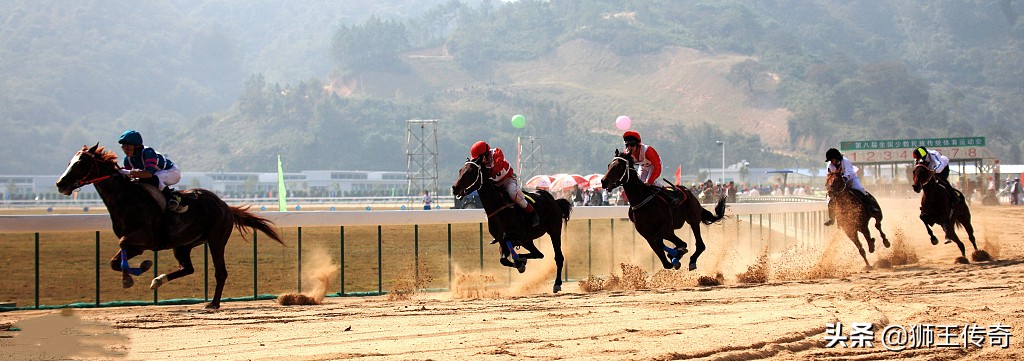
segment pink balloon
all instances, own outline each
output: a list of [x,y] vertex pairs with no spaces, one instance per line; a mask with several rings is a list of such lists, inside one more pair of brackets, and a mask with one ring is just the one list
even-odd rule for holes
[[623,130],[624,131],[630,128],[631,126],[631,120],[628,116],[622,115],[624,116],[619,116],[615,121],[615,125],[619,130]]

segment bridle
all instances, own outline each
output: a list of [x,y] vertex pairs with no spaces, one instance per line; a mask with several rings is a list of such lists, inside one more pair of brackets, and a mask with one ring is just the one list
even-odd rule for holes
[[612,185],[607,189],[610,190],[628,183],[631,177],[630,173],[635,173],[630,165],[628,160],[620,156],[615,156],[612,161],[620,160],[626,164],[624,168],[623,173],[617,180],[617,184]]
[[[844,176],[834,172],[829,183],[829,190],[836,194],[840,194],[847,191],[850,186],[850,182],[842,177]],[[843,185],[842,189],[832,191],[832,184],[842,179]]]
[[916,165],[915,169],[919,167],[928,170],[928,176],[924,181],[919,183],[919,181],[917,178],[917,171],[914,172],[914,178],[915,184],[921,187],[935,180],[935,172],[923,164],[920,163]]
[[80,160],[82,155],[87,154],[92,158],[90,169],[82,178],[71,185],[71,189],[74,190],[84,186],[105,180],[110,178],[117,173],[98,176],[91,178],[89,177],[95,173],[98,174],[99,170],[98,162],[96,161],[94,156],[90,153],[80,151],[76,153]]
[[463,195],[455,195],[456,199],[461,199],[464,195],[465,193],[469,193],[473,191],[477,190],[482,186],[483,182],[483,174],[482,167],[474,161],[468,161],[464,164],[471,165],[477,168],[477,176],[474,182],[464,187],[463,191]]

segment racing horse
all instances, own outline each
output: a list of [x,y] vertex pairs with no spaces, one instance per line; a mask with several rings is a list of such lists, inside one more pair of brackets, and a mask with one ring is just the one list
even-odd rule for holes
[[947,241],[955,242],[961,252],[961,257],[955,259],[957,263],[965,264],[969,263],[966,257],[964,245],[955,232],[954,226],[962,226],[966,231],[970,241],[975,251],[971,256],[977,261],[984,261],[992,259],[987,252],[978,250],[971,220],[970,210],[965,200],[960,193],[954,196],[948,185],[942,185],[933,170],[923,164],[917,164],[913,171],[913,190],[917,193],[922,193],[920,212],[920,218],[925,225],[932,244],[937,246],[938,240],[932,231],[931,226],[937,224],[943,229]]
[[[679,260],[687,251],[687,244],[674,234],[674,229],[680,229],[685,223],[689,223],[696,243],[696,250],[690,257],[688,267],[690,271],[695,270],[697,260],[706,248],[701,235],[700,224],[709,225],[719,221],[725,216],[725,197],[720,197],[713,213],[703,208],[690,190],[678,185],[676,186],[686,199],[679,205],[670,205],[670,201],[660,192],[667,192],[665,188],[651,186],[641,181],[636,170],[633,158],[627,153],[621,153],[616,148],[615,156],[608,166],[606,173],[601,179],[601,186],[608,191],[622,185],[630,204],[629,214],[637,232],[646,239],[651,248],[660,259],[665,269],[680,268]],[[676,247],[672,248],[665,246],[664,239],[669,241]],[[666,257],[667,252],[671,260]]]
[[[175,258],[179,264],[179,269],[169,274],[162,274],[152,280],[150,288],[155,289],[175,279],[192,274],[195,270],[189,255],[193,248],[207,243],[214,263],[216,284],[213,299],[206,305],[206,309],[218,309],[227,275],[224,256],[226,244],[232,233],[232,228],[237,228],[244,238],[249,231],[257,230],[267,235],[279,243],[284,244],[270,221],[250,213],[246,208],[229,206],[213,193],[204,189],[183,190],[183,196],[191,197],[189,210],[185,213],[165,212],[165,200],[154,197],[159,194],[155,187],[135,183],[120,173],[116,155],[97,144],[89,149],[86,145],[72,157],[66,169],[55,184],[59,192],[66,195],[83,186],[93,183],[109,212],[115,235],[119,238],[120,251],[111,259],[110,264],[113,270],[122,272],[122,284],[125,289],[134,285],[133,275],[137,276],[151,267],[153,262],[147,260],[138,268],[128,268],[128,260],[148,250],[156,251],[172,249]],[[143,187],[152,187],[151,192]]]
[[838,210],[835,215],[838,227],[844,231],[857,248],[868,269],[872,268],[866,257],[865,251],[859,239],[858,232],[862,233],[868,245],[868,252],[873,253],[875,249],[875,238],[871,237],[868,225],[871,219],[875,220],[874,226],[881,236],[884,247],[889,248],[891,244],[881,227],[881,222],[883,215],[881,211],[873,212],[870,205],[864,203],[861,197],[853,193],[855,190],[851,189],[848,181],[839,173],[830,173],[826,182],[827,195],[832,199],[833,206]]
[[[505,266],[515,268],[521,273],[525,272],[525,266],[528,259],[544,259],[544,254],[534,245],[534,240],[547,233],[552,242],[557,273],[553,288],[553,293],[558,293],[561,289],[564,258],[561,248],[562,225],[568,222],[573,205],[565,199],[555,199],[548,191],[524,192],[530,202],[532,202],[540,222],[536,227],[530,227],[529,216],[511,201],[506,192],[495,185],[485,175],[481,157],[472,160],[468,159],[459,172],[458,178],[452,187],[453,194],[458,200],[476,190],[487,216],[489,233],[494,239],[491,243],[498,243],[501,254],[500,263]],[[530,252],[523,254],[515,253],[518,247],[524,248]]]

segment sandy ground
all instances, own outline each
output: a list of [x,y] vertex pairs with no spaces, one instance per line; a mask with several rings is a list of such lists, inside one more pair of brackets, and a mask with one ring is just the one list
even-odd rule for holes
[[[518,286],[519,290],[488,288],[485,275],[464,275],[451,293],[416,294],[402,301],[394,297],[328,298],[316,306],[282,306],[272,301],[225,303],[220,311],[205,311],[201,305],[0,312],[0,359],[22,360],[43,359],[113,359],[320,360],[357,358],[369,360],[534,359],[666,360],[671,359],[917,359],[1024,359],[1024,239],[1024,207],[973,207],[979,246],[993,255],[996,261],[957,265],[952,261],[959,253],[954,244],[931,245],[916,215],[916,199],[883,200],[883,209],[888,213],[882,229],[919,259],[913,264],[866,270],[847,239],[833,236],[826,246],[791,250],[758,260],[747,257],[742,263],[764,271],[767,283],[743,283],[727,271],[722,286],[698,286],[694,279],[701,273],[681,271],[638,276],[649,285],[643,289],[620,288],[592,291],[592,284],[570,283],[561,294],[549,294],[548,276],[541,275],[541,287]],[[854,323],[871,323],[871,348],[848,338],[844,346],[828,347],[827,337],[835,323],[842,323],[841,335],[849,337]],[[919,335],[906,343],[892,337],[900,328]],[[873,265],[891,249],[868,255]],[[906,349],[898,352],[886,350],[885,335],[894,341],[887,345]],[[628,285],[629,275],[619,274],[619,285]],[[998,331],[1005,324],[1009,338]]]

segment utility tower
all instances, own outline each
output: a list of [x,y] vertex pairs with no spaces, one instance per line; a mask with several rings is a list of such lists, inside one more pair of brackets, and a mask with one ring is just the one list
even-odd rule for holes
[[407,120],[407,159],[408,195],[415,196],[420,194],[425,190],[430,191],[433,197],[437,197],[437,183],[438,175],[437,166],[438,158],[436,129],[438,121],[434,119],[428,120]]
[[543,164],[543,153],[540,138],[532,136],[520,137],[518,142],[519,144],[518,155],[519,163],[517,172],[521,180],[519,181],[524,183],[532,177],[536,175],[540,174],[541,168]]

